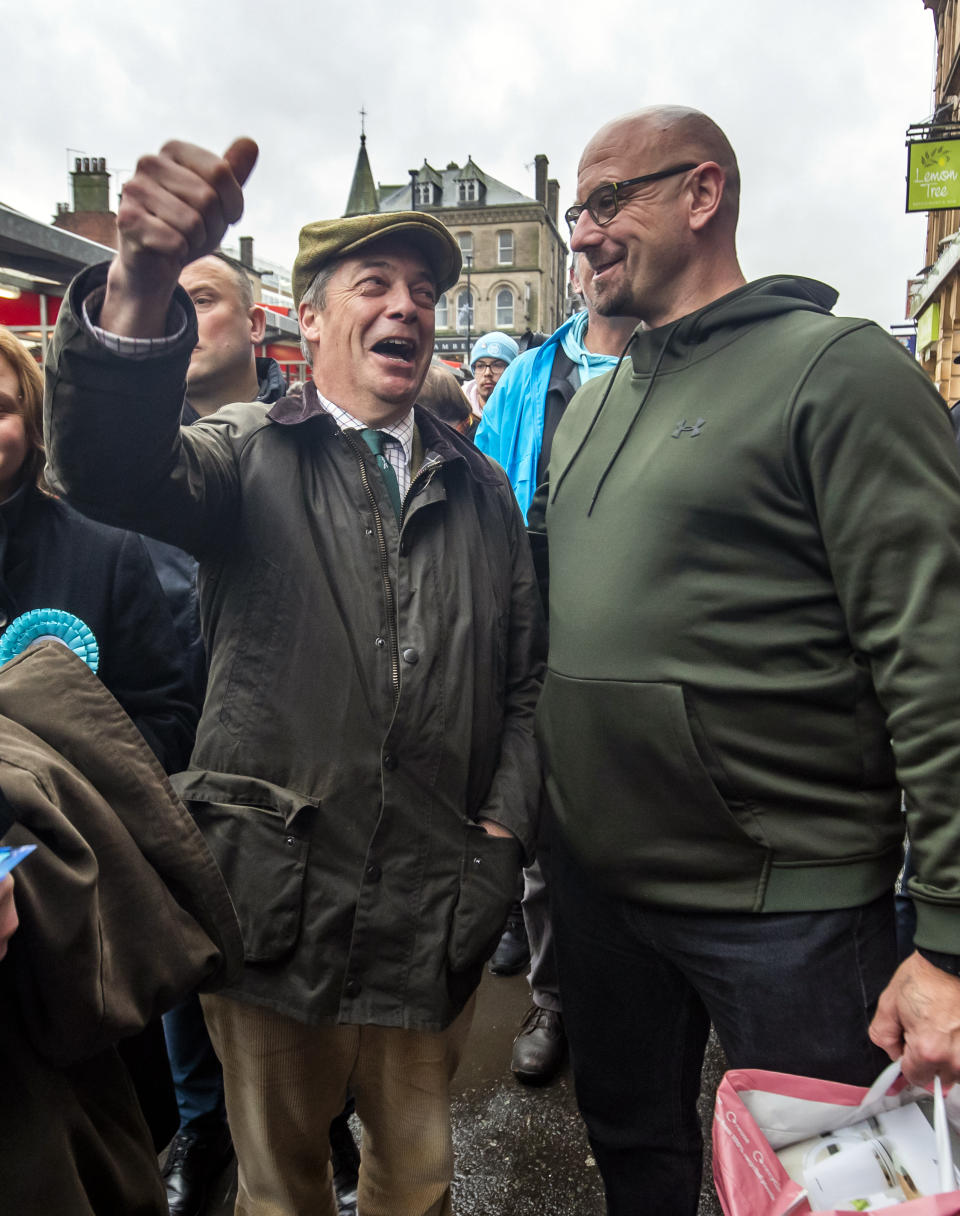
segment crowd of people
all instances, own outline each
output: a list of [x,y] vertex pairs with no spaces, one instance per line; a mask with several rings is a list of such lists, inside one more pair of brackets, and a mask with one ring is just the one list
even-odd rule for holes
[[[584,147],[568,222],[580,311],[529,350],[497,331],[476,341],[468,394],[433,357],[435,303],[461,273],[458,242],[430,211],[351,216],[303,227],[292,282],[311,377],[291,393],[273,362],[255,357],[265,324],[244,272],[218,252],[258,153],[245,138],[220,155],[180,142],[142,159],[123,191],[116,258],[79,275],[62,302],[42,403],[38,368],[12,335],[0,334],[0,628],[38,609],[61,609],[96,637],[98,679],[138,728],[176,839],[188,840],[210,902],[227,905],[192,981],[157,983],[166,1049],[157,1056],[157,1017],[142,1017],[122,1053],[139,1095],[90,1086],[89,1062],[47,1058],[22,1003],[37,898],[21,899],[16,872],[0,881],[0,1062],[30,1043],[34,1072],[67,1096],[51,1169],[0,1135],[0,1172],[24,1213],[197,1215],[225,1161],[236,1152],[239,1216],[443,1216],[453,1211],[450,1083],[464,1050],[482,970],[529,971],[532,1005],[517,1033],[510,1068],[525,1083],[550,1080],[569,1054],[578,1101],[613,1216],[694,1216],[701,1186],[700,1070],[711,1023],[730,1064],[868,1085],[893,1056],[914,1083],[960,1080],[960,752],[954,655],[960,607],[960,461],[945,405],[914,361],[872,322],[834,317],[832,288],[791,275],[746,280],[736,254],[740,177],[732,145],[706,114],[659,106],[606,123]],[[95,797],[109,803],[131,739],[85,719],[104,763],[82,769]],[[0,842],[25,843],[28,821],[11,774],[22,755],[0,735]],[[908,832],[914,937],[898,958],[893,900]],[[10,678],[56,670],[44,644]],[[153,957],[178,950],[174,935],[140,944]],[[101,1043],[97,1060],[116,1076],[116,1048]],[[155,1152],[172,1137],[161,1178]]]

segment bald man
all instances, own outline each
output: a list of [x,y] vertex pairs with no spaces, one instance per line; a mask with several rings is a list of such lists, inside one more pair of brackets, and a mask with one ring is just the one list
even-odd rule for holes
[[[703,113],[662,106],[613,121],[590,139],[579,164],[578,203],[567,211],[572,246],[591,267],[596,310],[641,318],[620,369],[581,388],[563,417],[530,519],[549,551],[550,659],[537,721],[558,828],[551,873],[562,999],[578,1094],[613,1215],[684,1216],[697,1210],[702,1155],[696,1104],[705,1039],[712,1019],[732,1066],[779,1070],[859,1084],[873,1081],[889,1053],[913,1082],[960,1080],[960,702],[955,674],[960,664],[960,471],[944,404],[915,363],[877,325],[830,315],[837,294],[824,284],[784,275],[746,282],[734,249],[740,180],[735,155],[722,131]],[[897,969],[892,899],[902,852],[901,786],[918,870],[910,886],[919,913],[913,954]]]

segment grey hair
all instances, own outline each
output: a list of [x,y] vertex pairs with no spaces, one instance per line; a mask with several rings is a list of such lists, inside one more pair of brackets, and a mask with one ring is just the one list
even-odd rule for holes
[[[327,301],[327,287],[337,268],[338,262],[333,261],[318,271],[303,294],[300,303],[309,305],[318,311],[325,309]],[[313,355],[307,339],[301,335],[300,345],[302,353],[306,361],[312,364]]]

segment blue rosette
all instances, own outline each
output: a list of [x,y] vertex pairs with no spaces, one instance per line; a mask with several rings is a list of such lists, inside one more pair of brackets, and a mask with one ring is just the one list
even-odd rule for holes
[[0,640],[0,664],[6,663],[24,651],[27,647],[36,642],[54,640],[64,644],[86,663],[95,674],[99,663],[99,648],[93,632],[82,620],[73,614],[59,609],[42,608],[32,610],[17,617],[10,623]]

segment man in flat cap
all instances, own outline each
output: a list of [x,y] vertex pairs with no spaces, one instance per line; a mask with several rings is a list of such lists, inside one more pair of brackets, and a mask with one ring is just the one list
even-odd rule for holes
[[459,273],[459,248],[441,223],[423,212],[353,217],[304,227],[292,281],[313,373],[301,396],[227,406],[185,430],[179,427],[183,381],[197,331],[193,305],[176,283],[183,265],[210,252],[242,210],[242,186],[256,159],[256,145],[239,139],[222,158],[180,142],[140,161],[119,210],[120,248],[112,264],[83,273],[70,288],[51,353],[46,424],[52,477],[59,490],[90,516],[149,532],[196,555],[210,683],[190,769],[176,778],[226,878],[243,928],[247,964],[240,982],[203,1002],[224,1071],[227,1107],[239,1163],[238,1214],[334,1216],[325,1131],[351,1089],[365,1130],[359,1197],[360,1216],[438,1216],[449,1211],[452,1168],[448,1089],[469,1026],[472,993],[501,929],[520,865],[533,841],[539,775],[531,724],[542,665],[541,619],[523,524],[505,477],[452,430],[413,406],[432,354],[435,300]]

